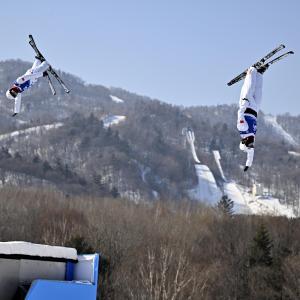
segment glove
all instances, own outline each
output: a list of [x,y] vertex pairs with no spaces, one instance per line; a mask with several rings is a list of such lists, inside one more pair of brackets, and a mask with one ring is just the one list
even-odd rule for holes
[[249,168],[250,167],[246,166],[244,168],[244,172],[246,172]]
[[249,128],[248,124],[245,120],[244,118],[240,118],[242,119],[238,120],[237,125],[237,129],[240,131],[247,131]]

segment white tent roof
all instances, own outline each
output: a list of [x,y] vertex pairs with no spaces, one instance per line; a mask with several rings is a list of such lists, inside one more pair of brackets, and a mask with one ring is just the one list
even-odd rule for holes
[[25,242],[0,242],[0,255],[14,256],[31,256],[44,258],[48,258],[72,260],[77,260],[77,250],[73,248],[54,246],[36,244]]

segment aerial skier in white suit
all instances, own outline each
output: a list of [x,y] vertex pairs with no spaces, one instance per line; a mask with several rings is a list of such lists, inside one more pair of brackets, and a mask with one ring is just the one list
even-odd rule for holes
[[26,89],[30,88],[33,84],[37,82],[38,79],[44,76],[47,76],[47,71],[50,67],[50,66],[47,61],[46,61],[41,57],[37,56],[34,58],[36,58],[32,66],[24,75],[17,78],[13,85],[6,93],[6,97],[11,100],[14,100],[14,114],[11,116],[15,116],[20,112],[21,108],[21,95]]
[[247,160],[245,166],[244,171],[247,171],[249,167],[251,167],[253,162],[254,154],[255,137],[257,129],[257,113],[260,107],[262,99],[263,74],[268,67],[266,65],[259,68],[251,67],[248,69],[246,77],[241,91],[239,103],[238,117],[237,124],[237,128],[239,131],[241,139],[240,144],[240,149],[247,153]]

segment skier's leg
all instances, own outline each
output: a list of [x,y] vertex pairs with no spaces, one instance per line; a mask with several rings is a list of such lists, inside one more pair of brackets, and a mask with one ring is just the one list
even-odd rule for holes
[[262,98],[263,81],[263,75],[258,72],[257,71],[256,78],[256,84],[254,94],[254,98],[257,105],[259,107],[261,106]]
[[18,114],[20,112],[21,108],[21,98],[22,98],[21,94],[18,94],[16,98],[15,99],[14,110],[14,114]]
[[42,62],[38,59],[35,59],[35,60],[31,68],[31,70],[33,70],[37,68],[41,63]]
[[49,69],[50,66],[47,61],[43,61],[45,62],[40,63],[38,66],[33,69],[32,68],[32,73],[36,75],[36,74],[40,73],[42,74]]

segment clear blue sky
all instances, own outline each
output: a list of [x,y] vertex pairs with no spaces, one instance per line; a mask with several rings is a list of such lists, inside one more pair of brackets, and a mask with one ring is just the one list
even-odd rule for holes
[[285,43],[288,49],[295,50],[295,55],[273,66],[265,75],[264,98],[262,108],[265,112],[277,114],[287,112],[300,115],[300,100],[298,86],[300,82],[299,72],[300,68],[300,0],[252,0],[245,1],[237,0],[147,0],[135,0],[35,1],[14,1],[2,0],[0,14],[0,33],[1,37],[0,60],[19,58],[29,61],[33,59],[33,53],[27,42],[27,37],[30,32],[34,35],[45,55],[54,66],[80,77],[86,82],[119,87],[171,103],[182,105],[206,105],[238,102],[240,84],[230,87],[226,87],[226,82],[277,45]]

